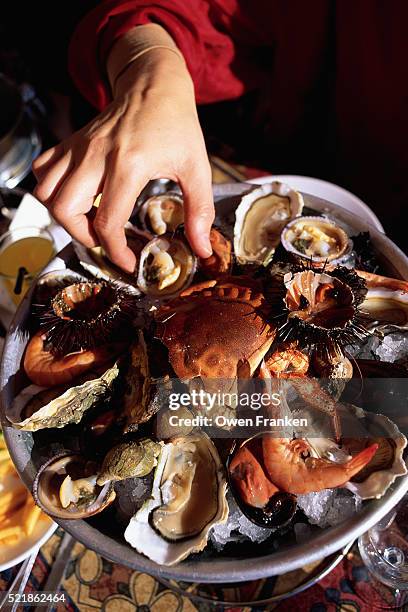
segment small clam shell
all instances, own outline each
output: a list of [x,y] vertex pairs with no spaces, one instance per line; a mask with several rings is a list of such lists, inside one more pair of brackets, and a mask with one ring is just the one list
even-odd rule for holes
[[166,235],[152,240],[145,246],[141,254],[137,284],[141,291],[153,298],[170,298],[176,296],[190,285],[194,276],[197,264],[197,259],[184,239]]
[[139,218],[143,228],[144,229],[158,236],[173,232],[184,222],[184,218],[183,199],[181,195],[175,192],[167,192],[167,193],[156,195],[149,198],[144,202],[140,208],[139,214]]
[[[33,488],[33,495],[37,504],[44,512],[53,517],[61,520],[72,519],[84,519],[104,511],[114,500],[116,495],[110,482],[102,487],[96,484],[97,465],[88,463],[86,459],[77,454],[63,453],[51,459],[41,467],[34,481]],[[74,480],[88,478],[90,482],[95,482],[93,494],[88,493],[76,505],[72,503],[66,508],[62,506],[60,495],[61,486],[68,475]]]
[[313,259],[313,262],[322,263],[326,262],[339,263],[347,257],[352,249],[352,243],[345,231],[336,223],[324,217],[305,216],[296,218],[286,225],[283,230],[281,236],[281,242],[284,248],[289,252],[303,259]]
[[234,252],[239,264],[263,264],[270,259],[279,243],[282,229],[290,220],[301,214],[303,207],[303,196],[284,183],[275,181],[257,188],[244,195],[235,213],[234,237]]

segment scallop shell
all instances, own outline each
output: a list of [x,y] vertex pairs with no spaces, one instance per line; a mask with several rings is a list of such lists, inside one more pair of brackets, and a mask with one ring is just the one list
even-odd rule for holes
[[302,195],[284,183],[276,181],[259,187],[244,195],[235,213],[234,237],[234,252],[239,264],[263,264],[271,257],[279,243],[282,229],[293,218],[301,214],[304,205]]

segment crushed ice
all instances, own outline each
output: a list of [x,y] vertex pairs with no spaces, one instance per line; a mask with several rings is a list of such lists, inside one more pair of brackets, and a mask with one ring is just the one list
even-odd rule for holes
[[325,489],[321,491],[297,496],[298,507],[302,509],[311,524],[317,525],[322,528],[338,525],[345,520],[353,516],[361,507],[361,500],[351,492],[345,489]]
[[210,535],[210,539],[217,550],[221,550],[228,542],[242,542],[249,539],[253,542],[261,542],[268,538],[271,534],[271,530],[257,526],[248,519],[239,508],[230,491],[226,494],[229,507],[229,516],[226,523],[215,525],[211,531]]

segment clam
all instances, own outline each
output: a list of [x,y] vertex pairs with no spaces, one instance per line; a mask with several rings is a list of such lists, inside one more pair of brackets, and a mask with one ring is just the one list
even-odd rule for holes
[[97,476],[98,472],[97,465],[76,454],[65,453],[52,458],[41,467],[35,479],[33,486],[33,496],[38,506],[49,515],[58,519],[84,519],[103,511],[114,501],[116,495],[110,482],[101,487],[97,483]]
[[[124,286],[131,292],[138,294],[136,283],[136,275],[132,275],[125,272],[109,260],[102,246],[96,246],[92,248],[88,248],[73,240],[74,249],[77,256],[82,267],[93,276],[105,280],[117,281],[119,285]],[[144,247],[153,236],[147,232],[139,230],[129,223],[125,229],[126,238],[128,247],[132,250],[136,257],[136,269],[137,271],[140,259],[140,255]]]
[[233,445],[227,464],[229,484],[237,504],[248,519],[259,526],[273,529],[286,526],[294,517],[297,508],[296,497],[291,494],[281,491],[271,482],[257,457],[261,452],[260,445],[261,437],[259,434],[238,445]]
[[193,435],[175,439],[164,445],[156,468],[151,497],[141,508],[131,520],[125,532],[125,539],[139,552],[161,565],[173,565],[185,559],[189,554],[203,550],[207,544],[209,532],[214,525],[225,522],[228,516],[228,506],[226,498],[226,483],[223,467],[217,452],[211,440],[205,435]]
[[78,380],[76,386],[70,387],[58,386],[50,389],[33,385],[28,386],[17,395],[12,405],[6,412],[6,416],[15,428],[27,431],[35,431],[47,428],[62,428],[69,424],[79,423],[85,412],[101,401],[108,398],[112,390],[113,384],[119,373],[118,365],[116,364],[99,377],[93,372],[89,372]]
[[244,195],[235,213],[234,238],[234,250],[237,261],[241,264],[264,264],[270,259],[279,243],[283,227],[292,219],[301,214],[303,207],[303,199],[302,195],[285,184],[275,181],[259,187]]
[[182,237],[164,236],[152,239],[142,250],[137,281],[139,289],[144,293],[154,298],[168,298],[177,295],[190,285],[195,273],[197,260],[187,243]]
[[330,262],[337,263],[343,260],[352,251],[352,243],[345,231],[336,223],[324,217],[305,216],[296,218],[286,225],[281,234],[281,241],[284,248],[289,252],[303,259],[311,259],[315,262],[320,263]]
[[120,444],[111,449],[105,457],[101,467],[101,471],[96,481],[98,485],[103,486],[108,482],[124,480],[128,478],[143,477],[150,473],[157,464],[157,458],[161,451],[161,445],[147,438],[134,441],[128,441]]
[[145,201],[140,208],[139,217],[142,225],[144,229],[158,236],[174,232],[184,221],[184,217],[183,200],[182,196],[175,192],[168,192],[163,194],[152,196]]

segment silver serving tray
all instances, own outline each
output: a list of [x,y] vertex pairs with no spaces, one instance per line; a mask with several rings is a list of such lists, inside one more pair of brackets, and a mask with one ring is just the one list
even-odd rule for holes
[[[61,526],[86,546],[114,562],[126,565],[133,569],[166,578],[196,582],[218,583],[247,581],[280,574],[300,568],[334,553],[365,532],[376,523],[394,507],[408,490],[408,476],[397,479],[382,499],[366,502],[359,513],[335,527],[323,529],[315,528],[309,541],[279,549],[275,552],[266,554],[261,543],[258,547],[259,554],[255,556],[242,555],[233,557],[217,553],[211,556],[205,553],[196,555],[173,567],[160,566],[132,549],[124,540],[116,539],[107,533],[103,533],[85,521],[58,521]],[[4,407],[10,404],[22,386],[20,362],[29,336],[24,330],[24,324],[30,316],[30,306],[31,296],[29,292],[18,309],[6,339],[0,376],[2,413],[1,420],[8,448],[18,471],[26,486],[30,489],[42,459],[35,450],[32,433],[19,431],[10,427],[4,416]],[[384,235],[360,218],[324,200],[304,193],[305,205],[331,215],[357,232],[370,231],[373,243],[390,275],[408,279],[408,257]],[[218,217],[223,218],[232,214],[239,200],[238,196],[252,186],[242,184],[215,185],[214,192]],[[73,268],[77,265],[72,248],[68,247],[50,264],[49,269]],[[51,441],[55,434],[50,434]]]

